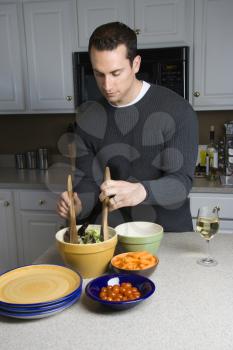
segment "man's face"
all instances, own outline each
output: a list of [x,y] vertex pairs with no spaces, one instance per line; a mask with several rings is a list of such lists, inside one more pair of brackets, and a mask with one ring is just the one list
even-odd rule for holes
[[93,69],[97,84],[101,92],[104,96],[111,104],[116,105],[122,105],[130,103],[138,94],[138,81],[135,75],[139,70],[141,60],[139,55],[135,57],[132,66],[127,56],[127,50],[125,45],[121,44],[117,48],[113,50],[109,50],[99,51],[93,47],[91,50],[90,56]]

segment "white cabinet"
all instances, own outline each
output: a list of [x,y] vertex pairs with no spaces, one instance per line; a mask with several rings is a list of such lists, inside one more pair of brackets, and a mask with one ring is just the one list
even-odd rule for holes
[[18,242],[19,260],[20,264],[30,264],[50,246],[55,243],[55,234],[60,228],[65,226],[65,221],[59,217],[55,210],[56,210],[57,195],[54,194],[48,191],[41,191],[24,190],[20,191],[16,191],[15,194],[17,213],[16,214],[17,227],[19,228],[17,233],[18,237]]
[[88,48],[88,41],[91,34],[96,27],[104,23],[115,21],[119,21],[123,22],[135,30],[138,36],[138,47],[154,47],[186,45],[192,42],[192,28],[194,8],[194,0],[121,0],[117,1],[111,0],[77,0],[78,18],[79,45],[80,49]]
[[12,191],[0,189],[0,273],[9,269],[12,269],[22,265],[31,264],[40,255],[55,242],[55,233],[62,227],[66,225],[65,220],[61,219],[56,212],[57,195],[48,191],[34,190],[14,190]]
[[139,46],[151,44],[156,44],[156,46],[167,46],[171,45],[174,46],[191,44],[192,40],[192,29],[194,8],[194,4],[193,0],[134,0],[135,10],[134,28],[138,34],[138,42]]
[[3,0],[0,0],[0,113],[5,114],[9,113],[58,112],[74,112],[73,83],[72,58],[72,52],[76,50],[77,46],[77,31],[76,0],[64,0],[30,1],[20,0],[7,4],[3,4]]
[[20,24],[19,26],[20,11],[19,6],[15,3],[10,3],[6,4],[0,3],[0,110],[11,111],[11,112],[15,111],[24,110],[25,107],[24,98],[22,60],[21,52],[22,46],[20,34]]
[[1,222],[0,229],[0,273],[9,269],[15,268],[18,262],[17,253],[16,235],[15,226],[13,202],[13,196],[11,191],[0,190],[0,224]]
[[194,78],[193,101],[193,105],[196,110],[216,110],[233,109],[233,71],[232,67],[233,57],[233,23],[232,19],[233,11],[233,1],[229,0],[195,0],[194,56]]
[[73,1],[62,0],[64,1],[32,2],[27,2],[23,3],[23,8],[25,24],[27,55],[29,79],[30,103],[30,110],[36,111],[39,110],[61,110],[65,111],[74,109],[73,98],[73,82],[72,59],[72,51],[75,51],[75,44],[76,30],[75,21],[76,17],[74,16],[75,6]]
[[77,0],[78,22],[78,33],[79,47],[87,50],[89,38],[95,28],[102,24],[109,22],[119,21],[127,24],[133,27],[133,2],[128,0],[117,0],[119,1],[111,0]]
[[190,204],[191,212],[194,224],[195,226],[198,209],[202,206],[209,206],[213,207],[218,206],[220,207],[219,215],[220,219],[220,232],[227,233],[233,233],[233,194],[206,193],[190,193],[189,198],[190,196]]

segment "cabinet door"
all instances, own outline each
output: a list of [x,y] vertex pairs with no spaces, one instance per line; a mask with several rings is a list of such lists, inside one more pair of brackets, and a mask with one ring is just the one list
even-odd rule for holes
[[11,192],[7,191],[2,191],[1,189],[0,194],[0,224],[1,222],[0,229],[0,273],[6,270],[14,268],[17,266],[17,253],[16,242],[15,223],[13,205],[13,200]]
[[27,52],[31,109],[34,110],[46,110],[73,111],[74,107],[73,96],[72,50],[75,51],[75,38],[76,34],[75,17],[74,15],[75,11],[74,1],[70,0],[63,1],[37,2],[27,2],[23,3]]
[[194,4],[193,0],[135,0],[135,22],[134,27],[138,34],[138,44],[140,45],[149,44],[159,46],[166,46],[170,43],[176,45],[181,44],[183,45],[189,43],[191,39],[192,23],[194,8]]
[[195,49],[194,54],[194,76],[193,105],[196,110],[208,110],[233,109],[233,71],[232,67],[233,55],[233,22],[232,18],[233,10],[233,2],[228,0],[223,0],[219,1],[213,0],[196,0],[195,5],[195,28],[194,45]]
[[233,197],[231,194],[207,193],[190,193],[189,198],[190,196],[190,204],[191,214],[193,219],[194,229],[196,225],[196,221],[198,210],[201,206],[208,206],[212,207],[219,206],[220,208],[219,214],[220,220],[220,227],[219,231],[222,233],[233,233],[233,214],[232,210],[233,204]]
[[55,235],[62,225],[63,227],[63,222],[56,213],[40,212],[25,211],[21,211],[20,215],[21,223],[21,242],[20,257],[21,263],[26,264],[30,264],[50,247],[50,246],[55,244]]
[[7,111],[24,110],[23,80],[22,75],[22,61],[20,51],[20,36],[19,17],[17,4],[0,4],[0,111]]
[[78,18],[78,27],[79,47],[87,49],[90,36],[95,28],[102,24],[109,22],[118,21],[122,22],[128,25],[133,28],[133,0],[117,0],[119,1],[111,0],[77,0]]

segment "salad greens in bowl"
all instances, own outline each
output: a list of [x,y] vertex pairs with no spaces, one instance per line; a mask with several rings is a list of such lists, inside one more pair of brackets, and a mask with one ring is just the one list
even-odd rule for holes
[[[65,241],[65,235],[68,229],[69,228],[65,228],[58,231],[55,236],[57,248],[65,264],[81,274],[82,278],[87,278],[96,277],[101,275],[107,271],[110,262],[114,254],[115,249],[117,242],[117,237],[116,233],[114,229],[108,226],[109,239],[104,241],[101,240],[101,225],[95,225],[89,224],[83,235],[79,235],[83,242],[77,243],[70,243]],[[81,227],[80,225],[76,227],[78,231]]]

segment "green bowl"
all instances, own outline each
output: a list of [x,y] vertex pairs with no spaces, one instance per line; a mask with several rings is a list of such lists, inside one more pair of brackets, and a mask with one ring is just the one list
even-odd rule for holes
[[161,241],[163,237],[163,227],[157,224],[150,222],[145,222],[139,221],[141,222],[131,222],[125,223],[118,225],[115,229],[117,234],[118,240],[117,249],[119,252],[138,251],[147,251],[153,254],[156,254],[160,245]]

